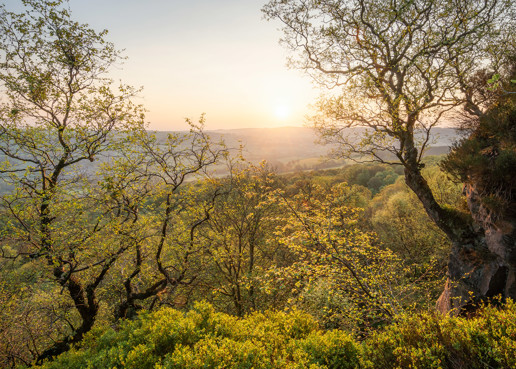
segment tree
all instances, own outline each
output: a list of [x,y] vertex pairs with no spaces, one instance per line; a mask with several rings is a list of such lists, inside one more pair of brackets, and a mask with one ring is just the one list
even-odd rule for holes
[[131,102],[139,91],[127,85],[116,86],[107,76],[109,69],[121,60],[121,54],[105,39],[106,31],[96,32],[86,25],[73,21],[64,1],[22,0],[27,11],[17,15],[0,6],[0,75],[2,98],[0,106],[0,179],[7,185],[0,197],[0,246],[3,272],[0,284],[5,287],[1,297],[12,296],[12,319],[5,324],[10,328],[0,333],[27,339],[27,343],[7,352],[5,361],[14,366],[20,362],[27,364],[56,356],[81,340],[102,316],[102,302],[113,302],[117,318],[130,317],[135,310],[160,293],[172,294],[177,287],[194,276],[190,256],[196,252],[196,231],[207,219],[215,193],[181,198],[179,193],[189,177],[201,174],[225,153],[224,146],[212,145],[201,126],[192,125],[191,133],[171,134],[162,141],[145,131],[144,108]]
[[[434,259],[440,267],[445,265],[451,244],[444,233],[432,222],[427,222],[427,216],[422,205],[414,194],[400,178],[395,184],[387,186],[374,198],[368,209],[369,221],[373,229],[377,233],[382,243],[411,264],[423,266]],[[426,162],[427,166],[423,169],[423,173],[440,205],[460,209],[465,209],[466,205],[461,186],[453,182],[435,165],[430,166]]]
[[294,263],[278,269],[277,277],[284,284],[290,280],[294,281],[294,295],[302,306],[320,319],[329,328],[344,327],[363,334],[368,332],[372,327],[390,321],[395,315],[412,307],[421,295],[426,295],[428,286],[418,286],[410,280],[410,264],[403,262],[400,257],[387,248],[378,243],[374,234],[362,231],[359,226],[359,216],[363,209],[355,208],[356,189],[341,183],[326,190],[315,184],[313,193],[300,191],[296,196],[287,197],[280,192],[280,201],[288,218],[279,231],[282,236],[280,241],[295,255]]
[[[143,129],[143,108],[130,102],[138,91],[124,84],[114,88],[113,82],[104,76],[109,68],[120,60],[120,53],[105,39],[106,31],[98,33],[88,27],[72,20],[62,1],[24,0],[25,13],[17,14],[7,11],[3,5],[0,9],[0,45],[1,53],[0,72],[3,100],[0,106],[0,151],[6,159],[1,168],[2,178],[15,188],[14,193],[2,197],[2,210],[11,220],[2,231],[2,249],[4,257],[13,258],[23,257],[27,262],[44,259],[50,274],[68,293],[80,318],[69,337],[59,342],[41,357],[59,353],[70,343],[78,342],[93,325],[99,308],[96,291],[119,254],[125,251],[123,247],[107,250],[100,255],[78,261],[77,251],[86,249],[99,240],[105,230],[101,217],[95,222],[85,216],[93,205],[88,199],[89,183],[85,176],[83,163],[96,161],[101,153],[115,149],[120,138],[114,132]],[[72,272],[87,269],[91,277],[84,281]]]
[[430,131],[445,118],[451,119],[461,106],[468,116],[482,116],[498,95],[478,84],[496,73],[502,75],[506,72],[516,45],[514,37],[515,31],[514,2],[502,0],[462,0],[458,1],[422,0],[383,1],[360,0],[339,1],[335,0],[272,0],[263,9],[268,19],[278,19],[284,24],[284,42],[296,54],[291,64],[306,71],[323,86],[332,87],[339,91],[319,100],[319,113],[313,121],[324,141],[338,144],[337,155],[360,159],[402,164],[407,185],[415,192],[429,216],[453,243],[447,286],[439,301],[439,309],[443,311],[463,307],[478,299],[497,294],[516,298],[515,265],[500,248],[506,250],[514,247],[514,240],[498,246],[487,236],[493,229],[480,226],[461,214],[439,204],[422,173],[422,155],[431,141]]
[[205,171],[228,153],[223,143],[213,143],[203,130],[204,117],[197,126],[188,120],[191,132],[169,133],[160,138],[143,131],[135,137],[131,146],[118,153],[118,157],[104,165],[100,178],[102,200],[105,214],[117,219],[115,230],[120,236],[118,242],[125,244],[131,253],[122,263],[122,279],[112,287],[120,297],[114,302],[116,319],[133,317],[144,301],[154,297],[151,308],[156,304],[158,294],[173,296],[178,287],[191,284],[196,278],[202,265],[200,258],[204,251],[204,244],[198,240],[197,233],[200,227],[208,221],[216,199],[220,194],[220,189],[212,183],[196,184],[195,179],[206,179]]
[[279,299],[278,294],[265,294],[263,279],[267,279],[267,271],[285,262],[285,248],[276,241],[274,231],[276,226],[283,221],[284,217],[273,196],[278,187],[278,178],[264,162],[258,166],[250,165],[244,168],[230,167],[230,177],[222,179],[215,185],[222,189],[222,194],[217,199],[209,220],[202,234],[209,246],[206,250],[209,260],[204,282],[207,287],[207,292],[212,294],[214,303],[223,310],[242,316],[252,311],[276,308]]

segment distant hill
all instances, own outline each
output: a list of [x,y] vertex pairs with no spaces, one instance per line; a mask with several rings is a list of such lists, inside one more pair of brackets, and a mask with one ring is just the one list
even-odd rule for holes
[[[223,138],[228,147],[238,147],[241,143],[244,147],[244,155],[249,161],[257,163],[265,159],[280,171],[286,171],[298,169],[320,169],[343,165],[345,161],[329,161],[327,156],[332,146],[317,144],[317,135],[313,129],[305,127],[282,127],[278,128],[255,128],[239,129],[217,130],[209,131],[210,136],[215,139]],[[432,143],[425,155],[438,155],[447,153],[452,144],[458,137],[456,130],[451,128],[434,128],[432,138]],[[351,134],[356,135],[360,129],[356,128]]]
[[328,147],[322,145],[316,144],[317,137],[312,129],[304,127],[282,127],[280,128],[260,128],[238,129],[210,131],[210,134],[219,136],[223,138],[228,146],[235,147],[241,143],[244,147],[244,154],[251,162],[264,160],[271,161],[279,161],[286,163],[290,161],[311,158],[317,158],[326,155],[328,151]]
[[[303,127],[281,127],[279,128],[258,128],[215,130],[207,131],[212,139],[216,141],[223,139],[229,148],[238,148],[241,144],[244,148],[243,154],[247,160],[257,164],[264,159],[269,163],[279,172],[285,172],[314,169],[323,169],[340,167],[346,164],[345,160],[332,160],[327,157],[331,147],[323,145],[317,143],[317,135],[311,128]],[[448,152],[451,145],[458,136],[455,130],[450,128],[434,128],[432,144],[425,154],[430,155],[440,155]],[[95,173],[101,163],[105,162],[114,153],[106,152],[92,163],[82,163],[76,167],[81,172]],[[154,131],[157,138],[164,141],[170,132],[164,131]],[[0,194],[8,191],[11,187],[0,181]],[[221,166],[214,170],[220,175],[224,175],[226,171],[225,167]],[[356,135],[362,129],[355,129],[351,134]],[[0,154],[0,163],[7,159]]]

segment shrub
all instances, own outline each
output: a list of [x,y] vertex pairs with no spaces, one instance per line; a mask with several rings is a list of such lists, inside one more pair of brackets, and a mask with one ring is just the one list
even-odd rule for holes
[[362,362],[363,368],[466,368],[470,369],[483,368],[516,368],[516,305],[510,300],[502,310],[494,307],[487,307],[481,310],[476,317],[468,319],[464,318],[443,317],[435,313],[426,313],[402,317],[398,323],[392,325],[382,332],[372,335],[363,345]]
[[81,347],[77,347],[62,355],[52,362],[45,363],[42,368],[49,369],[65,368],[76,369],[82,368],[109,369],[116,368],[147,369],[156,368],[167,369],[180,368],[184,369],[205,368],[243,369],[310,368],[314,369],[353,368],[358,362],[359,346],[346,334],[340,331],[324,332],[319,329],[317,323],[310,315],[298,311],[254,313],[242,319],[215,312],[211,305],[199,302],[192,310],[185,314],[166,307],[156,312],[140,314],[139,318],[133,321],[126,321],[117,329],[110,328],[104,331],[97,330],[88,335]]
[[434,312],[398,316],[397,322],[373,334],[360,344],[341,330],[324,331],[318,328],[314,318],[301,311],[253,313],[244,318],[238,318],[215,312],[211,304],[199,303],[187,314],[168,308],[156,312],[141,314],[136,320],[124,322],[118,329],[111,328],[91,332],[80,346],[43,365],[41,369],[111,369],[115,368],[148,369],[319,369],[383,368],[446,369],[516,368],[516,304],[509,300],[503,308],[485,307],[473,318],[443,317]]

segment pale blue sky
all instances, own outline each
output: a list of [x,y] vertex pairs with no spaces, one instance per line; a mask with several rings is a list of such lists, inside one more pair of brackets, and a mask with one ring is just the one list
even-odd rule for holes
[[[153,129],[168,130],[185,128],[184,117],[196,118],[206,112],[208,129],[255,127],[273,127],[291,125],[302,125],[310,103],[314,101],[317,94],[312,88],[309,78],[294,70],[288,70],[286,66],[287,53],[278,43],[281,34],[277,29],[280,24],[264,21],[260,10],[265,0],[103,0],[69,0],[73,18],[100,30],[105,28],[109,30],[108,38],[120,49],[125,49],[125,54],[128,58],[120,70],[113,71],[112,76],[132,85],[144,87],[142,102],[149,111],[147,118]],[[19,6],[20,0],[6,0],[6,6],[11,9]]]

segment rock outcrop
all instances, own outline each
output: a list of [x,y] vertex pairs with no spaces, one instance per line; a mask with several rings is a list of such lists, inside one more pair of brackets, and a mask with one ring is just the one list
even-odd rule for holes
[[437,303],[437,309],[444,313],[465,314],[475,309],[478,304],[489,299],[498,298],[504,299],[508,297],[516,300],[516,218],[514,214],[516,207],[515,199],[507,198],[506,205],[497,209],[490,209],[483,205],[482,197],[475,186],[471,184],[466,184],[464,190],[477,237],[468,242],[455,242],[451,252],[448,267],[448,279],[443,292]]

